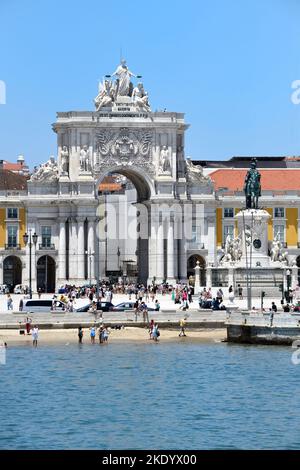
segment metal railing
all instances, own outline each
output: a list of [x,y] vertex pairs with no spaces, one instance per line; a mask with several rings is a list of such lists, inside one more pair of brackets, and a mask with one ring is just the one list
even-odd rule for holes
[[5,244],[5,250],[21,250],[21,245],[19,244]]
[[55,250],[55,244],[51,243],[53,244],[39,244],[39,250]]

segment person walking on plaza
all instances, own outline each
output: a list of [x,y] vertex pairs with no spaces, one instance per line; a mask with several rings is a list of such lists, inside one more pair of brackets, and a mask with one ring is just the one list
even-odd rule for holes
[[143,322],[146,323],[146,322],[149,323],[148,310],[148,308],[146,304],[144,303],[146,302],[142,302],[140,306],[141,312],[142,310],[143,318]]
[[19,311],[23,311],[24,303],[23,298],[21,298],[19,304]]
[[36,324],[32,330],[32,334],[33,346],[36,347],[37,347],[38,343],[39,330],[37,326]]
[[271,310],[275,313],[277,313],[277,307],[275,303],[276,302],[272,302]]
[[243,289],[239,283],[238,285],[238,292],[239,300],[243,300]]
[[12,298],[10,294],[8,294],[7,297],[7,309],[9,310],[13,310],[13,302]]
[[81,326],[78,328],[78,339],[80,344],[82,344],[83,334],[83,330]]
[[185,332],[186,322],[186,317],[185,317],[181,319],[179,323],[180,323],[180,330],[179,337],[184,336],[186,336]]
[[156,298],[155,303],[155,311],[160,311],[160,304],[158,300]]
[[137,318],[139,314],[139,304],[138,300],[136,300],[133,307],[134,308],[135,316],[135,320],[137,323]]

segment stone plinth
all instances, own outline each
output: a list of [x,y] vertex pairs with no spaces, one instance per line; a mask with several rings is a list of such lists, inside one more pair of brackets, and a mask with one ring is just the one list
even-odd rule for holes
[[242,243],[242,256],[239,263],[239,266],[250,267],[250,258],[251,260],[251,267],[266,267],[270,266],[270,259],[268,255],[268,222],[270,218],[270,214],[266,211],[262,209],[247,209],[239,212],[235,217],[238,223],[238,231],[241,237]]

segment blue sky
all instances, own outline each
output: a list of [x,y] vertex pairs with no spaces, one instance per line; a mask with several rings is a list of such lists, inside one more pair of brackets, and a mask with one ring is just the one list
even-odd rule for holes
[[58,111],[94,109],[92,101],[97,92],[98,79],[105,74],[113,72],[120,61],[120,48],[130,68],[134,73],[143,75],[144,86],[149,93],[152,109],[166,109],[186,113],[186,121],[192,125],[186,135],[186,155],[196,159],[226,159],[234,155],[300,155],[300,107],[291,102],[291,83],[300,78],[300,0],[173,0],[144,2],[140,1],[54,0],[0,0],[0,79],[6,83],[6,105],[0,105],[0,158],[14,161],[21,152],[31,166],[46,160],[50,154],[56,154],[56,137],[51,128]]

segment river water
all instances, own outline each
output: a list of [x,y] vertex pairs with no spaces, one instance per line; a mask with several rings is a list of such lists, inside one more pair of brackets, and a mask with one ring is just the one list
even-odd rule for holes
[[300,449],[300,365],[296,366],[291,363],[292,348],[286,347],[229,345],[225,343],[206,344],[200,343],[165,343],[155,344],[151,342],[144,344],[125,343],[102,345],[59,345],[40,346],[36,349],[21,346],[8,348],[6,366],[0,366],[0,449],[288,449]]

